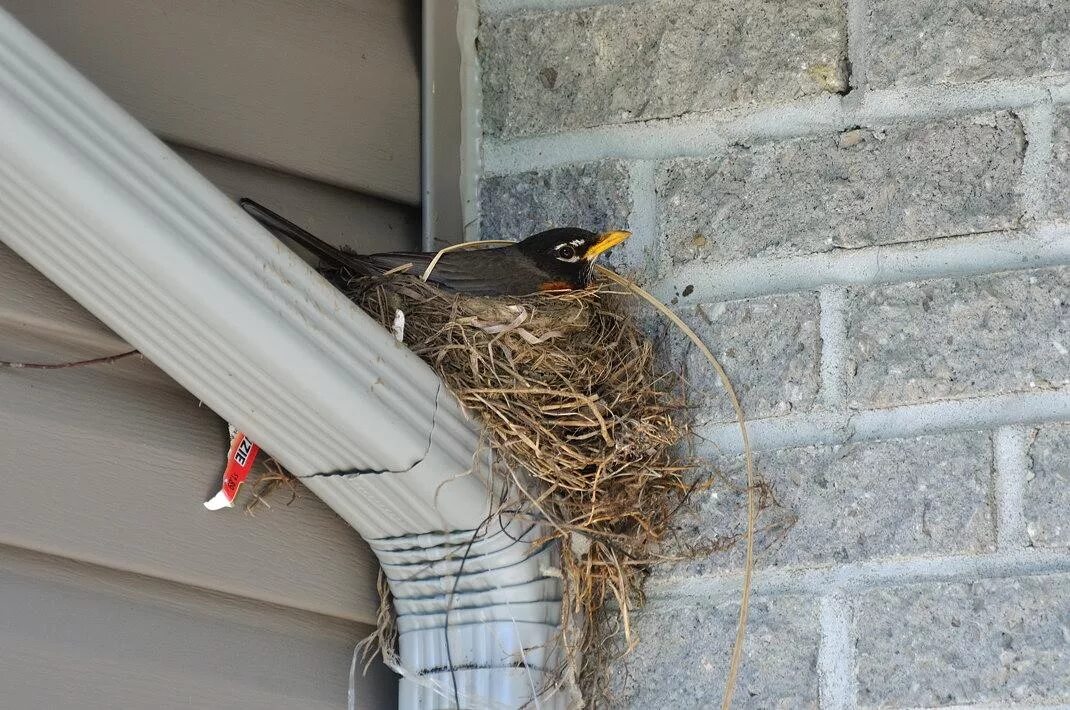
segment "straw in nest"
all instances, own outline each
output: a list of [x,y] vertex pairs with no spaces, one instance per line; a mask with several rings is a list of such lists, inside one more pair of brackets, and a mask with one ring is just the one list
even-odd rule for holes
[[483,298],[446,293],[410,275],[398,274],[385,277],[352,279],[348,295],[384,326],[391,327],[398,311],[404,312],[404,343],[435,369],[468,412],[484,426],[489,443],[512,474],[512,484],[524,500],[526,512],[549,523],[552,537],[559,538],[566,599],[563,611],[568,661],[588,699],[602,690],[608,618],[603,610],[611,602],[630,650],[629,611],[642,601],[641,584],[646,568],[654,561],[653,547],[667,534],[671,517],[693,489],[684,476],[690,465],[678,455],[687,433],[681,382],[671,371],[658,371],[651,343],[633,323],[620,294],[603,288],[519,297]]

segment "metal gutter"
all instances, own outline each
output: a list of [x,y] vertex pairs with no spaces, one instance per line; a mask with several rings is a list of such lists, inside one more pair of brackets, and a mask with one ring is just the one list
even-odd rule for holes
[[478,189],[481,158],[481,108],[480,71],[476,49],[479,21],[478,0],[423,0],[422,57],[421,134],[423,245],[426,250],[435,250],[451,244],[479,239]]
[[[208,406],[246,432],[362,534],[383,559],[396,594],[405,670],[401,693],[404,707],[453,707],[457,698],[483,698],[488,706],[516,706],[530,700],[554,661],[552,650],[539,651],[553,635],[559,613],[560,584],[550,573],[556,551],[532,545],[540,530],[509,530],[519,522],[485,521],[495,496],[485,465],[474,460],[479,435],[432,370],[338,292],[183,161],[4,12],[0,15],[0,238]],[[557,707],[558,700],[539,699],[541,708]],[[532,664],[512,657],[533,654]]]
[[458,39],[458,0],[422,0],[421,120],[421,151],[423,246],[429,252],[464,240],[461,198],[461,57]]

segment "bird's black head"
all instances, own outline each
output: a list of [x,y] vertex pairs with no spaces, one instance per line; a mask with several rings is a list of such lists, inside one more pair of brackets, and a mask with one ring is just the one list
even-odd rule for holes
[[577,228],[558,228],[541,232],[526,238],[517,245],[520,251],[548,275],[547,281],[541,286],[541,290],[575,289],[584,288],[591,282],[593,263],[599,255],[629,237],[630,231],[612,231],[600,234]]

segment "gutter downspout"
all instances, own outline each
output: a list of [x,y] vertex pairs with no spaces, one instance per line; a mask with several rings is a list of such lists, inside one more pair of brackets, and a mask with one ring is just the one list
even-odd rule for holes
[[[532,544],[542,531],[518,520],[485,520],[498,494],[485,462],[474,460],[479,435],[433,371],[240,210],[233,203],[8,15],[0,10],[0,217],[0,235],[9,246],[220,415],[236,424],[360,532],[380,558],[395,594],[403,665],[415,675],[401,680],[400,706],[408,708],[473,707],[517,707],[529,701],[561,661],[549,646],[560,618],[561,581],[545,572],[556,565],[556,549]],[[542,708],[565,707],[564,692],[533,702]]]

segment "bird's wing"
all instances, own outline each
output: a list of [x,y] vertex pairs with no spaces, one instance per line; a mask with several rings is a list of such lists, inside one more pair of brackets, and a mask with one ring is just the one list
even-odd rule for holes
[[[537,291],[541,282],[536,268],[512,247],[494,248],[443,254],[429,278],[430,282],[448,289],[473,295],[524,295]],[[248,198],[242,198],[239,202],[242,208],[275,236],[292,240],[313,252],[325,262],[324,266],[345,269],[357,275],[377,275],[407,264],[412,265],[407,272],[420,277],[436,254],[425,252],[393,252],[364,256],[345,251],[326,242],[262,205]]]
[[[516,251],[513,246],[485,249],[460,251],[444,253],[430,275],[428,281],[449,290],[480,296],[509,295],[526,295],[537,291],[542,280],[531,262]],[[384,271],[407,264],[413,264],[408,273],[420,277],[434,256],[434,253],[387,253],[368,256],[368,261],[377,268]]]

